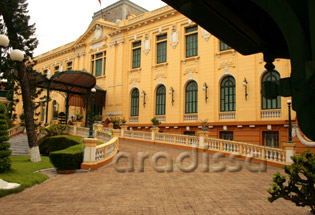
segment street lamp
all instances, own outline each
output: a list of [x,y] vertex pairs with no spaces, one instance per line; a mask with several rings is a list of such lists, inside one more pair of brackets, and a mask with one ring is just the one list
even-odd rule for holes
[[23,61],[24,57],[24,52],[20,50],[16,49],[15,49],[11,51],[10,56],[11,60],[15,61],[19,61],[19,62]]
[[97,89],[93,88],[91,90],[91,106],[90,121],[89,130],[89,134],[88,138],[94,138],[93,133],[93,124],[94,108],[94,98],[96,90]]
[[288,108],[289,122],[289,139],[288,143],[293,143],[292,138],[292,130],[291,115],[291,105],[292,101],[291,100],[287,100]]
[[2,63],[2,48],[4,48],[8,46],[9,42],[9,40],[7,36],[2,34],[0,34],[0,67]]

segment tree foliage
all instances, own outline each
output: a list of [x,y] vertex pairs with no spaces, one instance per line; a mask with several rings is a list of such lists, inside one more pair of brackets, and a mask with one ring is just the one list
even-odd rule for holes
[[289,176],[283,176],[278,172],[274,175],[273,179],[273,183],[268,191],[272,195],[268,199],[268,201],[272,202],[280,198],[284,198],[293,202],[298,206],[311,206],[311,213],[315,214],[315,160],[315,154],[313,154],[308,150],[297,156],[292,156],[293,164],[289,166],[285,166],[285,173]]
[[5,172],[9,170],[11,165],[11,161],[9,156],[11,155],[11,150],[9,150],[10,144],[7,142],[5,142],[9,139],[8,132],[8,127],[6,117],[6,108],[4,104],[2,103],[0,103],[0,173],[3,172]]

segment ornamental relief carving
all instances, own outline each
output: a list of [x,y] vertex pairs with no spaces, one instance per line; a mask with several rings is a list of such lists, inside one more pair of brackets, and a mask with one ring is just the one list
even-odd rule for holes
[[199,64],[185,64],[183,67],[183,74],[186,75],[190,73],[198,73],[199,71]]
[[130,71],[129,72],[129,84],[138,82],[139,84],[141,76],[140,70],[132,70]]
[[160,80],[164,78],[165,80],[167,78],[166,71],[163,69],[157,69],[156,71],[155,69],[154,76],[154,80],[159,79]]
[[218,69],[220,70],[220,69],[228,67],[235,67],[235,57],[227,57],[225,58],[220,58],[219,61]]

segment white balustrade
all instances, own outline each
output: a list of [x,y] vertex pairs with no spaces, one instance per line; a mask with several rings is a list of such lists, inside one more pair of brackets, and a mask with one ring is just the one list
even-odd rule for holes
[[219,120],[232,120],[236,119],[236,115],[235,112],[226,112],[228,113],[223,112],[221,113],[219,113]]
[[276,119],[281,118],[281,110],[262,110],[261,113],[261,118],[264,119]]
[[184,116],[184,121],[197,121],[198,119],[198,115],[196,114],[187,114],[185,115]]

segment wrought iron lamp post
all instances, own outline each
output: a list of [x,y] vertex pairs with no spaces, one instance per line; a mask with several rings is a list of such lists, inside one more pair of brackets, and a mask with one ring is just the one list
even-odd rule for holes
[[247,100],[248,93],[247,92],[247,87],[248,83],[246,79],[247,78],[244,78],[243,85],[245,88],[245,100]]
[[293,143],[292,138],[292,129],[291,114],[291,105],[292,101],[291,100],[287,100],[288,108],[289,123],[289,139],[288,143]]
[[93,124],[94,108],[94,99],[96,90],[97,89],[93,88],[91,90],[91,108],[90,119],[89,130],[89,134],[88,138],[94,138],[93,133]]
[[203,87],[202,88],[204,92],[205,90],[205,100],[207,104],[208,96],[208,85],[206,83],[205,81]]
[[172,86],[169,91],[169,93],[172,97],[172,98],[171,102],[173,106],[174,103],[174,90]]

